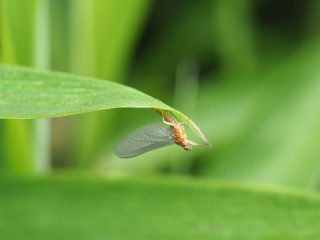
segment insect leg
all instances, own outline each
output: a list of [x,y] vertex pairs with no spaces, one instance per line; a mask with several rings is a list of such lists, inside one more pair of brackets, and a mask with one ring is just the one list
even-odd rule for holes
[[190,140],[188,140],[189,144],[194,145],[192,146],[197,146],[201,145],[201,144],[194,142]]
[[163,123],[169,125],[169,126],[173,126],[174,124],[171,122],[167,121],[165,117],[163,116],[165,115],[162,115]]
[[163,123],[169,125],[170,126],[174,126],[174,124],[165,120],[166,119],[163,119]]

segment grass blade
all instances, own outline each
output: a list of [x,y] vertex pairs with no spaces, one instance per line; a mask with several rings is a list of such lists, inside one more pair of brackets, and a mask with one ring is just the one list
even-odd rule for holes
[[[6,63],[28,65],[33,65],[34,61],[33,50],[34,52],[35,22],[35,14],[39,1],[34,0],[30,1],[8,0],[3,0],[0,2],[1,6],[1,61]],[[4,130],[2,135],[0,137],[5,145],[5,152],[6,170],[14,172],[27,172],[34,171],[34,151],[30,150],[35,148],[34,141],[31,141],[33,134],[33,122],[19,120],[21,121],[2,121]],[[19,145],[20,151],[16,150]],[[1,96],[0,100],[1,102],[1,98],[5,98],[5,96]],[[0,89],[1,85],[2,81],[0,79]]]
[[182,113],[174,109],[160,101],[135,89],[119,84],[107,81],[103,81],[90,78],[60,73],[35,70],[30,68],[5,65],[0,65],[0,118],[11,119],[30,119],[58,117],[106,109],[119,108],[149,108],[160,109],[174,113],[178,118],[184,122],[208,144],[208,141],[195,123]]

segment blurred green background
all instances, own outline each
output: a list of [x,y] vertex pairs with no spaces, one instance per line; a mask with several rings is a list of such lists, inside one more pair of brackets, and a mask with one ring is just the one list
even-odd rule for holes
[[[186,152],[175,146],[165,148],[128,160],[119,159],[113,155],[113,148],[127,133],[145,124],[162,121],[158,115],[149,110],[119,109],[48,120],[0,120],[0,175],[55,175],[61,172],[69,174],[84,172],[90,175],[123,176],[187,176],[195,178],[230,180],[278,185],[317,190],[320,182],[320,106],[320,2],[316,0],[299,1],[253,0],[234,1],[228,0],[207,0],[197,1],[163,0],[159,1],[143,0],[0,0],[0,30],[0,62],[54,70],[119,82],[138,89],[165,102],[190,116],[201,128],[214,145],[211,149],[204,146],[197,147],[191,152]],[[189,138],[199,140],[190,133]]]

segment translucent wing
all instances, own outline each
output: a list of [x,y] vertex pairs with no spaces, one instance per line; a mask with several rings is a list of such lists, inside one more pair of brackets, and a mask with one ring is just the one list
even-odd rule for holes
[[170,127],[162,124],[152,124],[136,130],[131,133],[116,147],[115,152],[116,155],[121,158],[130,158],[144,153],[149,151],[170,145],[174,143],[171,135],[171,131]]

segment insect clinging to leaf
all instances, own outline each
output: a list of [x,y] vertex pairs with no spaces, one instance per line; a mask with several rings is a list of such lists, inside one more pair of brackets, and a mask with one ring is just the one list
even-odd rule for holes
[[129,134],[122,142],[118,144],[115,150],[116,155],[121,158],[129,158],[134,157],[147,152],[160,148],[174,144],[178,145],[185,149],[185,150],[190,151],[193,145],[200,145],[188,139],[187,134],[182,124],[184,123],[180,123],[173,117],[167,112],[159,110],[155,110],[161,114],[164,124],[157,123],[148,125],[144,127],[138,129]]

